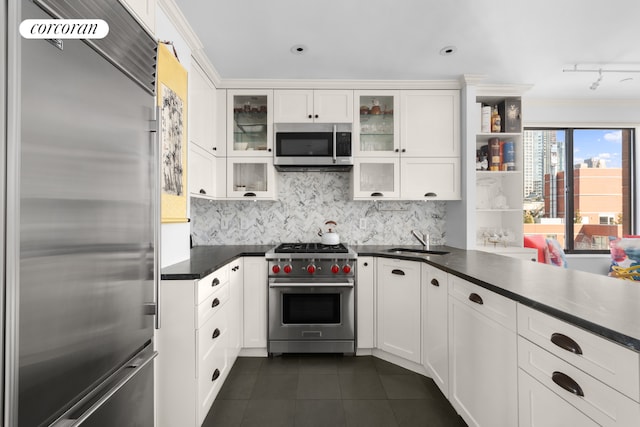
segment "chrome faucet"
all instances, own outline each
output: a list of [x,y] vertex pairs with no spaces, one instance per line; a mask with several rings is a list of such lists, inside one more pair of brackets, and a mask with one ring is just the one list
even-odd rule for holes
[[429,250],[430,236],[427,234],[423,234],[416,230],[412,230],[411,232],[414,237],[419,241],[426,250]]

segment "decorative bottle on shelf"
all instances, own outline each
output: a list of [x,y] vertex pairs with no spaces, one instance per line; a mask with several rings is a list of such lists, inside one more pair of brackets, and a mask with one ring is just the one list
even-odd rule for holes
[[491,118],[491,132],[496,133],[501,132],[501,117],[498,111],[498,110],[497,106],[494,106],[492,111]]

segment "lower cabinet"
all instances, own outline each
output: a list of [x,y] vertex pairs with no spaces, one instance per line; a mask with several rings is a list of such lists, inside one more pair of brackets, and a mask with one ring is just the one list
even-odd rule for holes
[[416,363],[421,363],[420,351],[421,347],[421,263],[417,262],[383,258],[377,258],[377,348]]
[[244,257],[244,272],[243,276],[244,284],[244,308],[243,327],[244,331],[243,348],[267,348],[267,328],[268,324],[267,305],[268,282],[267,281],[267,263],[264,257]]
[[512,427],[518,425],[516,310],[515,302],[454,276],[450,276],[449,291],[449,399],[456,410],[470,427]]
[[374,327],[375,323],[375,313],[374,309],[375,293],[375,258],[371,257],[359,257],[357,261],[356,314],[356,324],[357,328],[356,335],[356,344],[358,349],[371,349],[375,347],[375,331]]
[[431,377],[446,397],[448,397],[449,385],[448,374],[449,363],[448,355],[448,273],[425,264],[422,268],[422,364],[427,371],[427,375]]
[[157,427],[189,426],[200,426],[207,414],[237,356],[238,331],[232,327],[238,315],[238,293],[230,279],[230,266],[226,265],[200,280],[174,280],[162,281],[160,287],[160,328],[156,332],[156,345],[159,353],[156,366]]

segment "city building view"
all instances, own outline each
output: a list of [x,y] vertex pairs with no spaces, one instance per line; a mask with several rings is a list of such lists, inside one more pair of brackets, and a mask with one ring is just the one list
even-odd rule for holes
[[524,199],[523,203],[524,235],[542,235],[547,238],[554,238],[567,250],[609,250],[609,241],[628,233],[630,228],[629,165],[630,130],[621,129],[540,129],[525,131],[523,136],[524,176]]

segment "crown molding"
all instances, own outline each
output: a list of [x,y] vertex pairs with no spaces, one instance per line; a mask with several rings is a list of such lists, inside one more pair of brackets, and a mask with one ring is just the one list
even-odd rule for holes
[[504,97],[511,96],[520,96],[533,87],[533,84],[482,84],[477,86],[477,96],[489,96],[493,97],[500,96]]
[[438,89],[442,90],[461,89],[461,84],[459,80],[353,80],[291,79],[224,79],[218,88],[239,89],[247,88],[252,89],[264,88],[265,89],[353,89],[357,90],[378,89],[386,89],[390,90],[397,89]]

